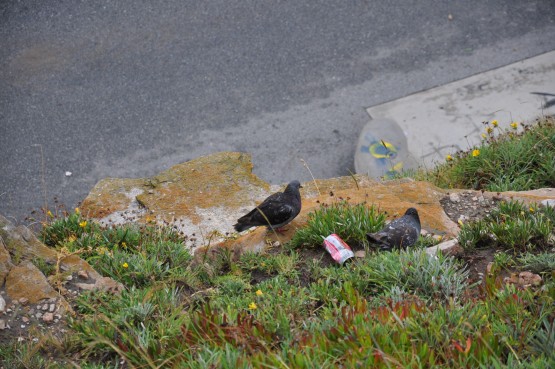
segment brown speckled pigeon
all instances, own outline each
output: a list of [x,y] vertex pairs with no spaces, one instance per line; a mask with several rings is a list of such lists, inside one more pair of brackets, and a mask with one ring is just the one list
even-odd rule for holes
[[390,222],[390,223],[381,230],[375,233],[367,233],[368,242],[380,244],[381,248],[386,250],[394,248],[406,248],[415,244],[420,235],[421,227],[420,221],[417,210],[414,208],[408,208],[403,216]]
[[237,232],[241,232],[252,227],[263,226],[279,231],[279,229],[292,221],[299,213],[301,209],[301,198],[299,188],[302,188],[299,181],[295,180],[289,183],[284,191],[275,193],[266,198],[261,204],[245,215],[238,219],[234,227]]

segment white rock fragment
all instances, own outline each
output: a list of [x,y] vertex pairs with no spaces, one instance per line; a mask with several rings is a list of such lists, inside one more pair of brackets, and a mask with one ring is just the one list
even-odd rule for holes
[[449,196],[450,201],[455,203],[459,203],[460,202],[460,198],[458,194],[456,193],[451,193]]
[[546,199],[541,201],[541,205],[545,206],[546,207],[555,207],[555,199]]
[[72,172],[70,171],[66,171],[65,174],[67,177],[71,176],[72,174]]
[[3,297],[0,294],[0,312],[3,312],[6,308],[6,303]]
[[462,251],[462,249],[459,244],[457,239],[452,239],[443,242],[437,245],[426,248],[426,253],[431,256],[436,256],[438,252],[442,251],[442,254],[447,255],[453,255],[457,254]]

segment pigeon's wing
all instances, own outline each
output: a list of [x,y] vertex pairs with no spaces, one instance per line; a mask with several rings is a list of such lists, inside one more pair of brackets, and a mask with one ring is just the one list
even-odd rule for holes
[[387,242],[388,234],[382,231],[378,231],[380,232],[372,233],[367,233],[367,237],[370,242],[375,243],[381,244],[382,243]]
[[398,227],[400,228],[395,228],[391,229],[388,235],[388,240],[390,244],[396,246],[400,246],[407,245],[410,239],[414,238],[412,234],[415,233],[414,229],[402,227]]
[[274,225],[279,225],[283,223],[288,221],[293,215],[295,211],[294,207],[291,203],[282,201],[274,201],[266,201],[257,207],[252,215],[251,220],[265,225],[269,224]]
[[240,223],[255,226],[274,224],[280,224],[288,220],[292,215],[294,211],[293,206],[288,202],[289,198],[280,192],[271,195],[267,198],[258,206],[242,217],[237,221]]
[[387,228],[388,238],[389,243],[393,246],[405,247],[409,246],[413,244],[417,241],[419,233],[417,229],[411,220],[406,218],[401,218],[389,224]]

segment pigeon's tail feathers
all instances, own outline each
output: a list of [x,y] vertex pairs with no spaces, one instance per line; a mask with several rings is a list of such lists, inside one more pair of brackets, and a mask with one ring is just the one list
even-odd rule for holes
[[237,232],[241,232],[246,230],[252,227],[252,226],[248,224],[240,223],[238,222],[233,226],[234,228]]

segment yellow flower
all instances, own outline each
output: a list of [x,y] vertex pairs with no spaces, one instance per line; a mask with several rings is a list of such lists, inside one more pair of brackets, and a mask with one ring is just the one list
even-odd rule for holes
[[71,235],[68,239],[69,242],[73,242],[78,238],[74,235]]
[[83,221],[79,223],[79,225],[81,228],[85,228],[87,225],[87,221]]
[[121,246],[124,248],[127,248],[127,246],[126,242],[122,242]]
[[487,133],[490,134],[493,132],[493,128],[489,127],[487,127],[486,130]]
[[75,213],[78,214],[80,213],[80,210],[77,206],[75,209]]
[[481,136],[484,140],[485,139],[487,138],[486,134],[482,133]]
[[257,297],[258,296],[262,296],[263,294],[263,293],[259,288],[256,292]]
[[518,125],[518,124],[517,122],[513,122],[510,124],[511,128],[516,129],[517,129]]
[[463,226],[463,221],[459,219],[458,222],[459,225],[462,226]]
[[128,263],[126,262],[125,261],[122,265],[123,268],[128,268]]
[[49,210],[48,209],[47,214],[49,217],[53,217],[53,213]]
[[452,161],[453,159],[453,158],[449,153],[446,157],[447,162],[448,161]]
[[490,123],[495,127],[499,126],[498,125],[498,121],[496,120],[494,120]]
[[535,209],[532,207],[530,207],[529,210],[531,212],[535,212]]
[[475,157],[479,156],[480,154],[480,150],[476,149],[475,148],[472,152],[472,156]]
[[248,307],[251,310],[255,310],[257,309],[257,305],[253,302],[251,302]]

